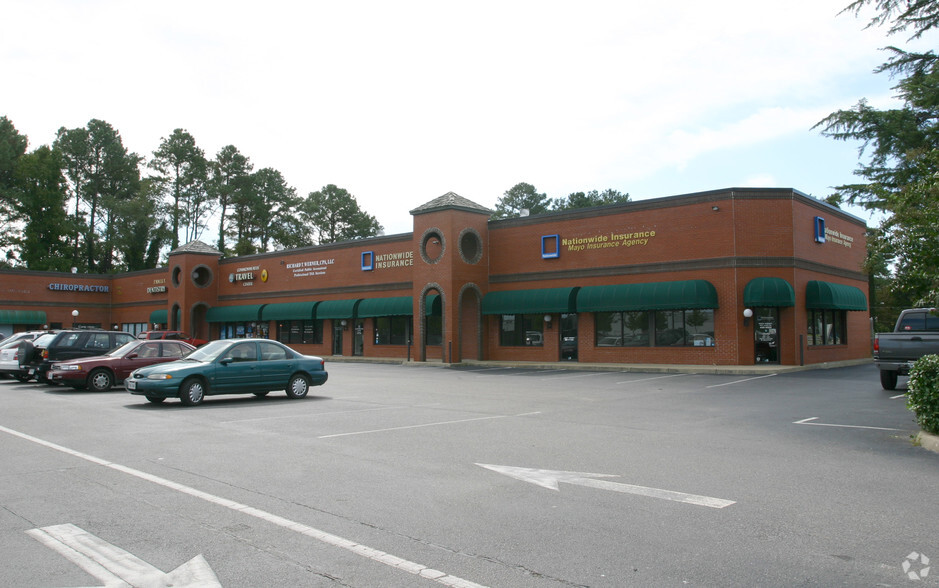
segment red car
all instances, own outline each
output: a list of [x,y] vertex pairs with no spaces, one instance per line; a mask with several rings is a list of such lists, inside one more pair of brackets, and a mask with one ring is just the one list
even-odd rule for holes
[[124,381],[133,370],[141,367],[178,360],[192,352],[195,347],[183,341],[169,340],[139,340],[130,342],[103,355],[54,363],[48,374],[49,382],[63,384],[79,389],[89,389],[100,392],[108,390],[117,383]]
[[173,330],[156,330],[154,331],[146,331],[142,332],[137,335],[137,339],[158,340],[179,340],[198,347],[208,342],[207,340],[191,337],[185,332]]

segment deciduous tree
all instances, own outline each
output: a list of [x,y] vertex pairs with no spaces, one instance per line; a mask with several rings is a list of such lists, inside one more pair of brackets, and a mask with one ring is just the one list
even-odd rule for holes
[[382,227],[375,218],[361,209],[354,196],[347,191],[332,184],[328,184],[318,191],[311,192],[299,208],[305,218],[306,223],[316,235],[316,242],[322,244],[374,236],[380,234]]

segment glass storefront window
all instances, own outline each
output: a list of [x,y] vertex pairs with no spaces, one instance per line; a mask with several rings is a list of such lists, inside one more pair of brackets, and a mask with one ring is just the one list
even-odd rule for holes
[[500,315],[500,346],[543,346],[543,334],[544,322],[543,315],[516,314],[512,315]]
[[323,341],[322,324],[322,320],[313,321],[299,320],[284,320],[277,323],[277,340],[286,344],[321,344]]
[[377,317],[374,319],[375,329],[375,345],[406,345],[408,342],[408,334],[410,330],[411,317],[407,316],[395,316],[391,317]]
[[846,345],[846,310],[811,310],[808,312],[807,343],[810,346],[833,345]]
[[715,346],[714,328],[714,309],[696,309],[689,310],[658,311],[654,313],[655,327],[655,346]]

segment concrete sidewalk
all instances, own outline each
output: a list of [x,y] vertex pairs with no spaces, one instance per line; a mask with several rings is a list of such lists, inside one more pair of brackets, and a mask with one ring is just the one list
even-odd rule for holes
[[771,364],[746,365],[742,366],[732,365],[623,364],[615,363],[583,363],[568,361],[546,362],[498,361],[465,360],[460,363],[445,363],[439,360],[432,360],[424,362],[402,360],[398,358],[387,358],[340,356],[323,356],[327,362],[342,363],[368,363],[402,365],[417,367],[457,368],[465,367],[510,368],[575,371],[605,371],[655,373],[685,373],[739,375],[761,375],[846,367],[872,364],[873,360],[869,358],[798,366]]

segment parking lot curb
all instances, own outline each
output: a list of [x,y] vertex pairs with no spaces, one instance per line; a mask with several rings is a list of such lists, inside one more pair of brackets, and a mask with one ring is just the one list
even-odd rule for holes
[[635,372],[672,374],[677,373],[723,375],[742,375],[755,376],[815,370],[823,370],[871,364],[872,358],[810,364],[801,366],[770,364],[740,365],[697,365],[661,364],[595,363],[581,363],[568,361],[546,362],[473,360],[464,360],[459,363],[448,363],[439,359],[423,361],[355,356],[323,356],[327,362],[344,363],[367,363],[400,365],[412,367],[458,368],[465,367],[541,369],[542,370]]
[[916,444],[932,452],[939,453],[939,436],[933,435],[920,430],[915,439]]

